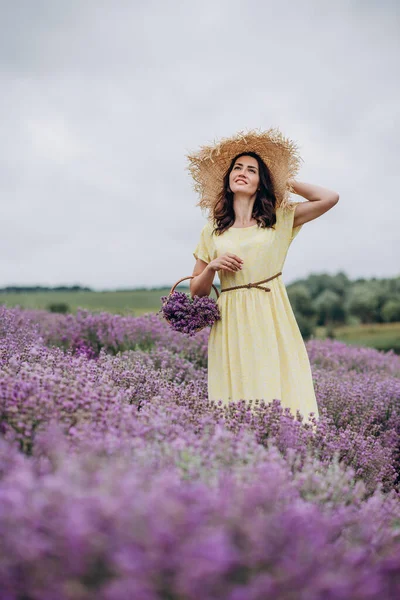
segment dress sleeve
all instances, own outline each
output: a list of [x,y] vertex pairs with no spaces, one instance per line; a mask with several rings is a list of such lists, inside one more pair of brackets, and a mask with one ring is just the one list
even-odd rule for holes
[[[303,224],[293,227],[294,215],[295,211],[294,208],[292,212],[291,210],[291,223],[292,231],[290,241],[292,241],[297,235],[301,229],[303,225]],[[301,202],[296,202],[293,204],[298,205],[296,204],[301,204]]]
[[302,228],[303,224],[297,226],[293,228],[294,217],[295,211],[295,207],[302,202],[293,202],[289,204],[291,204],[291,208],[286,210],[278,209],[280,213],[282,225],[285,232],[288,236],[289,240],[289,245],[297,235]]
[[197,245],[193,253],[193,256],[202,260],[207,263],[211,262],[215,258],[215,254],[214,241],[212,237],[212,228],[210,224],[206,223],[201,231],[199,240]]

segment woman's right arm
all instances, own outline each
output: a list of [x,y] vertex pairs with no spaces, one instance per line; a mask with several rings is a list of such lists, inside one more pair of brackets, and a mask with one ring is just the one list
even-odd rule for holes
[[235,272],[241,269],[243,264],[243,260],[235,254],[227,252],[213,260],[209,263],[197,258],[195,266],[192,274],[193,278],[190,281],[190,291],[192,299],[195,295],[202,296],[206,296],[210,295],[211,290],[216,271],[225,270],[231,272]]
[[210,295],[215,275],[215,271],[209,262],[207,263],[198,258],[197,260],[192,274],[194,278],[190,280],[190,291],[192,299],[196,295],[201,297]]

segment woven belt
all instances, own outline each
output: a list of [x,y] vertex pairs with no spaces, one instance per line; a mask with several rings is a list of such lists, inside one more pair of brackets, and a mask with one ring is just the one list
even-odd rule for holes
[[220,290],[220,292],[223,292],[235,289],[244,288],[257,288],[267,292],[267,291],[271,291],[270,288],[266,287],[262,287],[258,284],[264,283],[273,279],[282,274],[282,272],[280,272],[266,279],[257,282],[236,286],[225,288]]

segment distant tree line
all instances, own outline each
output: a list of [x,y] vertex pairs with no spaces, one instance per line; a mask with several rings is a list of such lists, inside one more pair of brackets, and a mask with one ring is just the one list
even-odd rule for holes
[[335,275],[321,274],[313,274],[304,279],[296,281],[287,286],[287,292],[302,334],[307,337],[313,332],[316,326],[325,326],[329,328],[334,326],[355,324],[400,322],[400,277],[388,279],[366,279],[362,278],[351,281],[342,271]]
[[54,287],[44,286],[37,286],[8,286],[0,288],[0,292],[7,293],[16,293],[39,292],[51,292],[58,291],[62,292],[69,291],[95,291],[91,288],[78,285],[70,286],[58,286]]
[[[339,272],[335,275],[323,274],[313,274],[304,279],[297,280],[286,286],[288,295],[300,329],[303,336],[307,338],[314,333],[316,326],[324,326],[331,331],[335,326],[346,325],[354,325],[370,323],[381,323],[400,322],[400,277],[379,279],[375,278],[370,279],[360,278],[351,281],[344,272]],[[220,290],[219,283],[216,288]]]

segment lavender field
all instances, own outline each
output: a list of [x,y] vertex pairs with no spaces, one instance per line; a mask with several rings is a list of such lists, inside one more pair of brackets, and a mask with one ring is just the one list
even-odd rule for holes
[[139,317],[84,312],[65,315],[0,306],[0,600],[220,600],[346,600],[391,599],[400,598],[400,356],[329,340],[310,340],[307,344],[321,417],[309,423],[283,409],[278,399],[271,404],[242,402],[225,407],[207,400],[207,328],[190,338],[173,332],[158,314],[149,313]]

